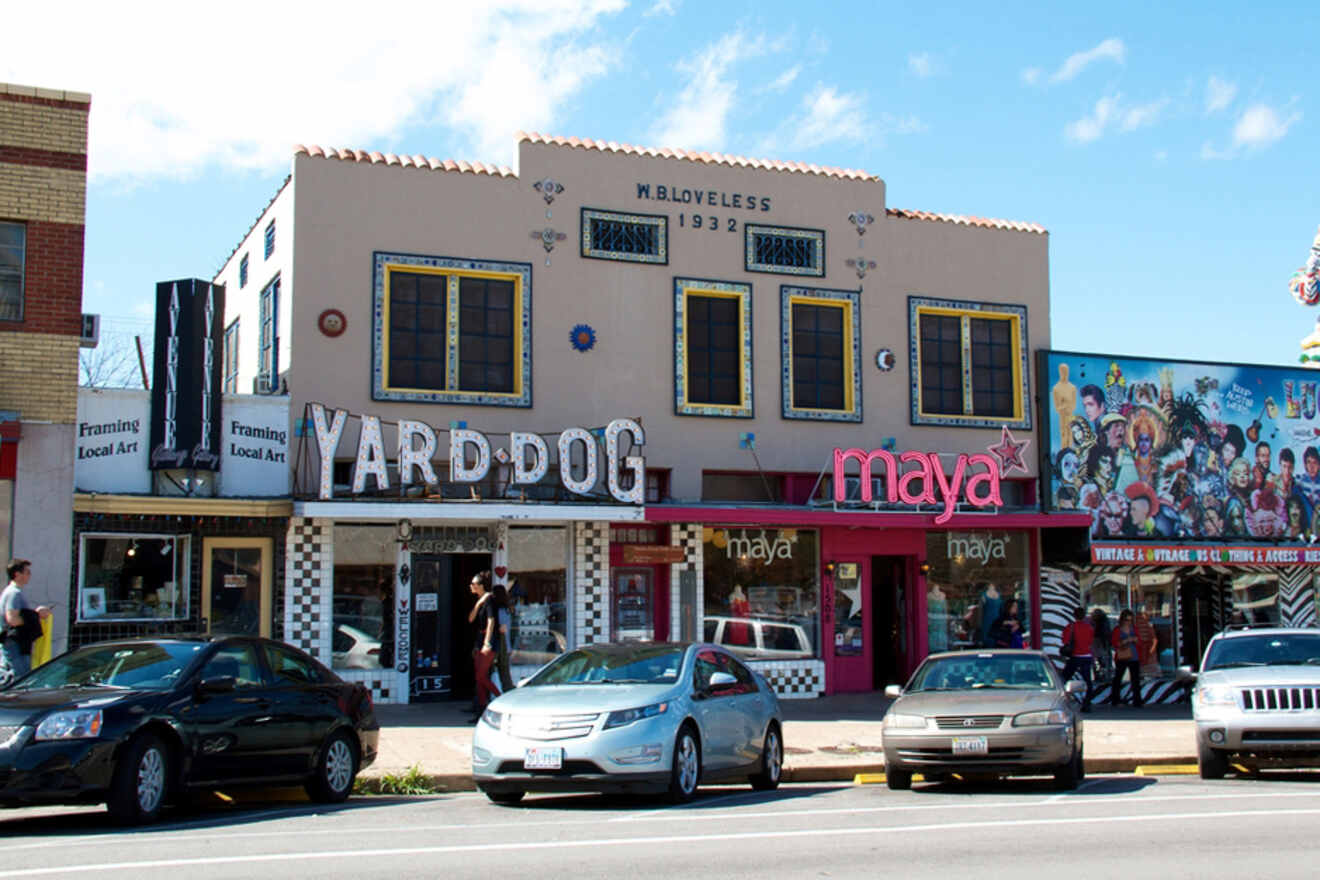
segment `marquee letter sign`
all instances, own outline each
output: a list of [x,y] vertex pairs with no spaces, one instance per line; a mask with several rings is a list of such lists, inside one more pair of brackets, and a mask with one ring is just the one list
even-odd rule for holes
[[[854,447],[846,450],[835,448],[834,453],[834,499],[837,504],[847,502],[846,465],[849,460],[855,460],[859,466],[860,499],[863,504],[873,502],[872,464],[879,460],[884,466],[885,500],[890,503],[921,504],[936,504],[942,496],[943,510],[935,517],[935,524],[942,525],[951,519],[961,494],[969,504],[978,508],[1002,505],[998,462],[988,454],[958,455],[952,475],[947,474],[939,454],[907,451],[897,457],[882,448],[868,452]],[[969,472],[976,465],[984,466],[985,471]]]
[[197,280],[181,280],[157,284],[151,405],[149,467],[154,470],[179,468],[219,471],[221,447],[221,356],[223,340],[224,287]]

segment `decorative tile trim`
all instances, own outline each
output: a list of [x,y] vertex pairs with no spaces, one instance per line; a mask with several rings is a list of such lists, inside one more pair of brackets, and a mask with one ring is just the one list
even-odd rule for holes
[[825,692],[825,663],[818,659],[804,659],[802,660],[768,661],[749,661],[747,665],[760,673],[767,681],[781,699],[806,699],[818,697]]
[[[632,213],[621,213],[583,207],[581,211],[580,227],[581,255],[586,258],[653,264],[668,264],[667,216]],[[601,249],[593,240],[591,220],[601,220],[655,227],[656,231],[657,252],[653,254],[639,254]]]
[[283,615],[285,641],[312,655],[328,666],[331,661],[331,634],[334,550],[332,520],[294,517],[290,519],[286,538],[285,587]]
[[[676,277],[674,281],[674,318],[673,329],[674,347],[675,415],[706,416],[732,418],[753,418],[753,392],[752,285],[740,283]],[[737,405],[694,404],[687,401],[687,374],[686,303],[690,294],[709,294],[738,299],[741,330],[741,403]]]
[[[532,406],[532,352],[531,323],[532,273],[531,264],[416,255],[376,251],[373,255],[373,400],[528,408]],[[386,287],[387,270],[392,268],[452,271],[449,283],[448,362],[447,383],[457,383],[458,324],[456,319],[458,276],[468,272],[510,276],[520,285],[518,342],[521,353],[515,366],[521,378],[520,389],[510,394],[478,392],[408,390],[389,388],[385,379],[386,368],[385,357],[387,327],[385,319],[388,294]]]
[[405,704],[409,702],[409,674],[387,669],[360,670],[342,669],[335,672],[345,681],[361,683],[370,690],[373,702],[377,704]]
[[[1028,365],[1028,336],[1027,307],[1020,305],[947,300],[915,296],[908,296],[910,367],[910,424],[915,425],[938,425],[956,427],[996,428],[1004,426],[1029,430],[1032,426],[1030,380]],[[963,317],[988,316],[1013,316],[1017,323],[1015,334],[1018,346],[1017,367],[1018,373],[1020,418],[986,417],[951,415],[923,414],[920,410],[921,376],[920,365],[920,314],[926,310],[941,310],[963,312]],[[970,331],[964,328],[961,341],[964,408],[969,410],[972,393]]]
[[576,646],[608,641],[611,636],[611,623],[609,613],[610,568],[609,563],[609,523],[578,522],[573,525],[574,568],[573,625]]
[[[784,419],[797,419],[842,422],[862,422],[861,344],[860,339],[860,292],[782,285],[781,290],[781,414]],[[792,337],[792,304],[805,300],[823,300],[841,303],[850,310],[851,332],[848,336],[849,350],[846,355],[850,364],[851,382],[845,376],[845,383],[851,384],[852,406],[844,410],[804,409],[792,407],[792,372],[793,366]]]
[[670,638],[674,641],[684,641],[682,626],[682,574],[686,571],[694,571],[696,576],[696,588],[694,600],[693,640],[703,639],[701,619],[704,602],[704,527],[701,523],[675,524],[670,526],[670,546],[684,548],[685,561],[670,564]]
[[[805,229],[763,225],[747,223],[744,227],[745,237],[745,271],[752,272],[821,277],[825,276],[825,234],[823,230]],[[758,236],[774,236],[807,241],[812,255],[813,265],[806,267],[787,266],[756,262],[756,241]]]

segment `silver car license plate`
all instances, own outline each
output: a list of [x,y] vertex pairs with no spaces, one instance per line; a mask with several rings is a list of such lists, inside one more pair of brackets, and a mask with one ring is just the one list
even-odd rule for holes
[[557,770],[562,768],[563,760],[563,748],[556,748],[539,747],[539,748],[526,748],[524,759],[524,768],[528,770]]
[[983,756],[988,755],[988,742],[986,736],[976,736],[972,737],[954,737],[952,741],[952,751],[954,755],[977,756]]

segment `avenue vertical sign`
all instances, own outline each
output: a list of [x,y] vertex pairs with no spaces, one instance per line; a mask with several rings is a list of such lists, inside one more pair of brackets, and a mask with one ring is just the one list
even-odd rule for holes
[[158,283],[157,287],[150,431],[149,467],[154,470],[167,469],[219,470],[221,457],[221,378],[223,349],[224,287],[192,279]]

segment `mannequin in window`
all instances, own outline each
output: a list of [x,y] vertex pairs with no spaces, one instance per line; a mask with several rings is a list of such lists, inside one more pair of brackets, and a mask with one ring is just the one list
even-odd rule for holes
[[[729,608],[731,616],[738,618],[747,618],[750,614],[750,603],[741,586],[736,584],[735,585],[729,599]],[[744,623],[730,623],[727,628],[727,644],[744,646],[750,643],[750,635],[748,626]]]
[[985,585],[980,597],[981,609],[981,645],[989,647],[993,646],[992,630],[1000,615],[1003,599],[993,582]]
[[933,584],[927,596],[929,650],[933,653],[948,650],[947,599],[939,584]]

